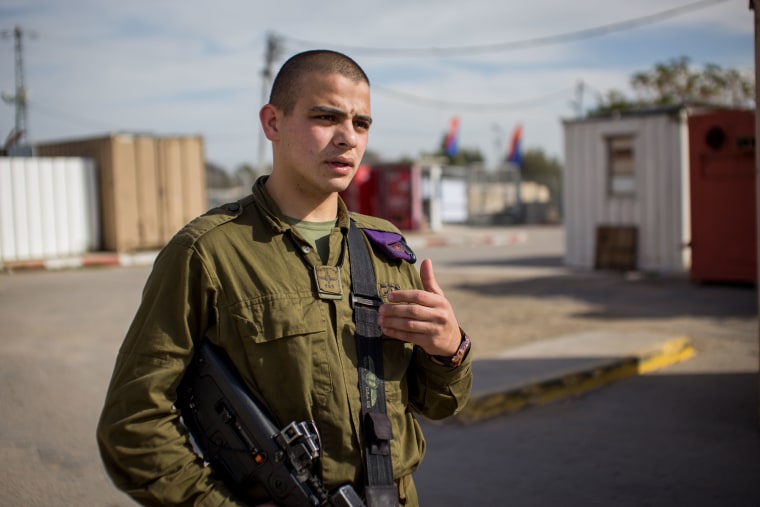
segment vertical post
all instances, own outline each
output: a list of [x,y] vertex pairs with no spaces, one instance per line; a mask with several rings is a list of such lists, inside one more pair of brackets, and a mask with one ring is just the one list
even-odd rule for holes
[[24,79],[23,60],[23,33],[20,27],[16,26],[14,30],[15,44],[15,57],[16,113],[16,130],[23,138],[28,140],[27,109],[26,92]]
[[[757,0],[750,0],[749,5],[750,9],[754,11],[754,30],[755,52],[755,137],[756,141],[760,135],[760,117],[757,113],[757,104],[760,103],[760,71],[760,12],[758,11]],[[760,224],[760,150],[756,145],[755,152],[755,173],[756,195],[756,209],[757,223]],[[758,273],[760,276],[760,234],[757,235],[758,246],[757,251]],[[758,400],[758,426],[760,426],[760,397]],[[760,297],[758,300],[758,312],[760,315]],[[758,332],[758,340],[760,344],[760,326]],[[758,375],[758,383],[760,386],[760,372]],[[760,288],[760,282],[755,286]]]
[[[6,146],[17,147],[28,145],[29,140],[28,125],[27,100],[27,93],[25,85],[23,57],[23,42],[24,32],[20,26],[16,26],[12,32],[14,40],[15,66],[15,94],[11,96],[3,94],[3,100],[9,103],[13,103],[15,107],[15,123],[13,131],[7,142]],[[0,34],[3,38],[10,36],[11,32],[7,30],[3,30]]]
[[[272,67],[275,59],[279,57],[280,51],[280,39],[272,33],[269,33],[267,37],[265,59],[265,65],[261,72],[262,78],[261,107],[267,102],[269,90],[274,73]],[[257,171],[261,172],[265,166],[265,154],[266,140],[262,129],[259,134],[258,161]]]
[[583,102],[585,90],[585,83],[581,80],[577,83],[576,90],[576,97],[573,103],[575,110],[576,118],[582,118],[584,109]]
[[515,170],[515,189],[516,195],[515,212],[516,218],[519,223],[525,223],[524,210],[522,199],[522,161],[518,164],[514,164]]
[[439,163],[433,163],[430,168],[430,227],[431,231],[436,232],[440,231],[442,227],[441,200],[441,185],[442,169]]

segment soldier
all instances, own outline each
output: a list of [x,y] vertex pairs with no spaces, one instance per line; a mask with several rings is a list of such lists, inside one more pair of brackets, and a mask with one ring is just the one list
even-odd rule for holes
[[[193,453],[175,405],[177,387],[193,355],[194,345],[205,338],[226,351],[243,380],[279,424],[294,420],[315,420],[323,445],[317,473],[328,489],[349,483],[363,496],[367,482],[367,467],[355,324],[350,298],[352,253],[347,252],[346,237],[352,220],[363,232],[383,304],[378,311],[387,415],[392,433],[390,451],[395,489],[400,505],[418,505],[412,474],[423,458],[425,442],[414,412],[436,420],[455,414],[466,403],[471,387],[469,339],[459,326],[451,306],[436,281],[430,260],[423,260],[418,274],[399,230],[385,220],[349,212],[338,194],[348,187],[363,157],[371,123],[369,79],[351,58],[333,51],[319,50],[296,54],[284,64],[273,84],[270,100],[260,111],[260,122],[274,152],[272,173],[257,180],[250,196],[213,210],[189,223],[160,252],[144,289],[143,298],[118,355],[98,429],[98,440],[105,467],[117,486],[144,505],[255,505],[271,501],[261,485],[254,484],[243,494],[231,490]],[[396,237],[395,250],[375,237]]]

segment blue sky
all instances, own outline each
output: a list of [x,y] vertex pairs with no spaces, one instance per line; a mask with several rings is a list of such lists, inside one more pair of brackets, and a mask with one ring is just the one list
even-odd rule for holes
[[[276,66],[298,50],[319,46],[344,51],[364,66],[374,86],[370,148],[388,160],[435,151],[453,116],[460,117],[460,148],[479,149],[491,164],[504,155],[513,127],[522,122],[524,147],[544,149],[551,156],[563,159],[562,120],[575,114],[571,105],[578,81],[585,82],[584,106],[595,106],[595,93],[615,88],[628,93],[630,75],[674,58],[687,55],[696,69],[708,62],[753,73],[753,15],[746,0],[728,0],[694,7],[687,13],[643,26],[589,38],[504,51],[420,56],[414,49],[482,46],[554,36],[617,23],[692,4],[695,0],[597,0],[512,2],[431,0],[390,0],[383,2],[314,2],[310,0],[281,0],[277,2],[172,0],[135,0],[117,3],[97,0],[4,0],[0,8],[0,31],[20,26],[29,37],[24,39],[25,76],[29,97],[29,131],[33,142],[99,136],[114,131],[149,132],[158,135],[204,135],[207,159],[232,170],[242,163],[258,163],[261,157],[258,111],[262,103],[262,77],[267,33],[282,36],[283,53]],[[0,91],[14,93],[13,39],[0,39]],[[13,106],[0,103],[0,136],[5,137],[14,126]],[[363,49],[410,49],[391,54]],[[268,161],[268,146],[262,155]]]

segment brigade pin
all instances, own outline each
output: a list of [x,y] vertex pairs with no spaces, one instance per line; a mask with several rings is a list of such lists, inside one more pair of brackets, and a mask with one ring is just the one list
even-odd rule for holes
[[332,299],[337,300],[343,297],[340,268],[337,266],[316,266],[314,269],[315,278],[318,294],[321,299]]

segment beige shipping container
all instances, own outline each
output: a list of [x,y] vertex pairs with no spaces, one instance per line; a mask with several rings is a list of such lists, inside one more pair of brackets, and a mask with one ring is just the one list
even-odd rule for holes
[[35,151],[41,156],[74,156],[94,159],[97,170],[100,198],[103,250],[121,252],[160,248],[188,221],[206,211],[207,205],[203,140],[201,136],[162,137],[149,135],[113,134],[104,137],[38,144]]

